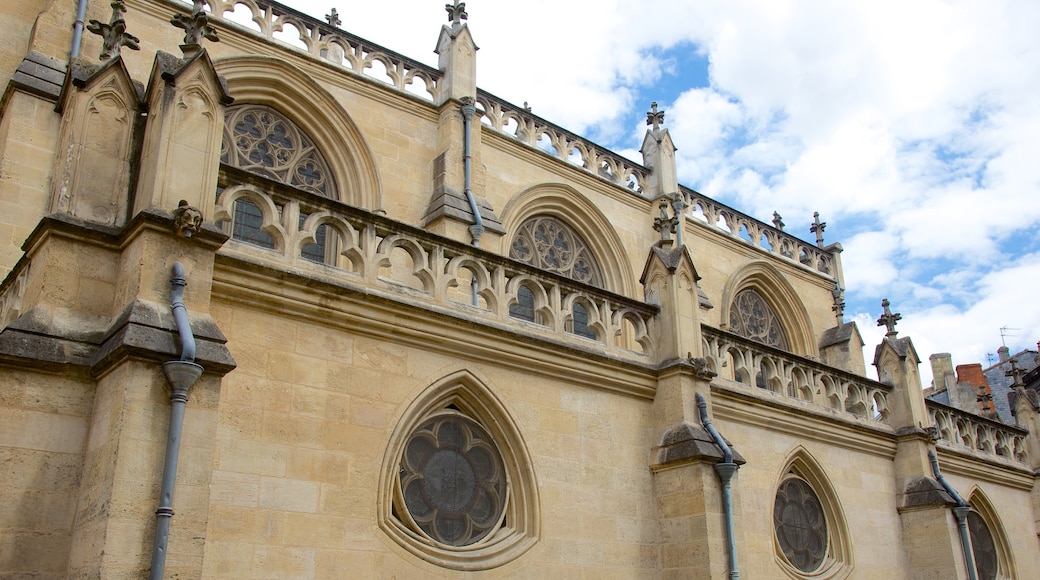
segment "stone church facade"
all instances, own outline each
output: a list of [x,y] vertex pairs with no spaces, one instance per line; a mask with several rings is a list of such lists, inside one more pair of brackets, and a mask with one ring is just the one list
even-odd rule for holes
[[25,0],[2,13],[0,137],[0,576],[7,578],[780,578],[1031,578],[1040,570],[1037,399],[1012,377],[1014,425],[923,397],[917,354],[886,301],[878,323],[889,327],[867,373],[859,330],[843,319],[841,246],[825,243],[819,218],[810,243],[731,208],[677,182],[672,138],[656,105],[650,109],[640,165],[477,88],[476,48],[462,3],[453,5],[437,40],[438,68],[428,67],[341,30],[334,10],[324,23],[267,0],[234,3],[166,0],[87,1],[79,27],[74,3]]

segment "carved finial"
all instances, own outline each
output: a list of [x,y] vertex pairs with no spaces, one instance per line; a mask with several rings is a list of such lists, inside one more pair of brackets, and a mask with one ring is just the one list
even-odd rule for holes
[[343,23],[339,17],[337,9],[333,6],[329,14],[325,15],[325,19],[329,25],[334,27],[338,27]]
[[446,4],[445,8],[449,15],[449,20],[452,24],[452,28],[458,28],[462,25],[461,20],[468,20],[468,14],[465,10],[465,2],[461,2],[458,0],[454,0],[454,4]]
[[671,234],[674,230],[675,222],[669,215],[668,209],[670,204],[666,196],[662,196],[659,201],[659,217],[655,218],[653,224],[653,229],[661,234],[660,242],[671,242]]
[[176,231],[186,238],[190,238],[201,230],[203,219],[201,211],[193,206],[190,206],[186,200],[180,200],[178,207],[174,211],[174,224]]
[[524,101],[523,106],[524,111],[529,112],[529,113],[533,110],[527,101]]
[[102,23],[94,19],[90,20],[87,30],[103,38],[103,49],[99,58],[102,63],[106,62],[120,56],[120,49],[124,46],[133,50],[139,50],[140,39],[126,32],[125,13],[125,4],[123,0],[115,0],[111,3],[112,11],[109,23]]
[[[661,234],[661,242],[665,245],[669,245],[671,241],[671,233],[677,233],[677,241],[680,246],[683,244],[680,224],[681,220],[680,217],[682,210],[687,206],[678,193],[677,193],[670,196],[666,195],[659,197],[659,217],[654,218],[653,229]],[[673,214],[669,218],[669,205],[672,209]]]
[[1013,356],[1009,361],[1011,368],[1005,372],[1005,376],[1011,377],[1012,381],[1011,388],[1015,389],[1022,388],[1025,386],[1022,380],[1022,370],[1018,368],[1016,359]]
[[785,225],[780,214],[776,211],[773,212],[773,218],[772,222],[778,230],[782,231]]
[[651,107],[651,111],[647,112],[647,119],[646,124],[652,126],[652,130],[655,134],[659,130],[659,126],[663,124],[665,111],[658,111],[658,106],[656,102],[652,102]]
[[819,218],[819,212],[814,212],[814,222],[810,228],[810,232],[816,234],[817,241],[817,245],[822,248],[824,239],[823,237],[823,233],[826,226],[826,222],[821,222]]
[[887,329],[886,337],[895,338],[898,332],[895,329],[896,323],[902,318],[900,313],[892,313],[890,309],[890,301],[886,298],[882,300],[882,304],[884,311],[877,321],[877,326],[885,326]]
[[845,305],[844,299],[844,293],[837,280],[835,280],[834,287],[832,291],[833,302],[832,309],[837,317],[838,324],[843,324],[843,313]]
[[208,16],[203,7],[204,0],[193,0],[193,9],[190,17],[179,13],[173,17],[170,22],[175,26],[185,30],[185,34],[181,48],[185,58],[193,56],[202,50],[201,43],[203,38],[215,42],[219,42],[216,30],[208,24]]

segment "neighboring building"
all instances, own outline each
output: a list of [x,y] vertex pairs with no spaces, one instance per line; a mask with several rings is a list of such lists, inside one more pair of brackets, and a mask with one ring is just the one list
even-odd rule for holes
[[959,365],[953,370],[951,354],[945,353],[933,354],[930,358],[933,374],[933,385],[924,391],[927,398],[1012,425],[1016,424],[1010,401],[1013,392],[1012,359],[1018,369],[1025,373],[1032,371],[1038,364],[1037,351],[1026,349],[1012,356],[1007,346],[1001,346],[998,350],[999,362],[984,369],[980,363]]
[[[26,0],[0,13],[6,40],[0,46],[0,277],[0,576],[7,578],[141,578],[150,570],[171,578],[724,578],[831,578],[967,578],[967,561],[978,562],[979,578],[1030,578],[1040,569],[1037,398],[1017,385],[1014,426],[923,397],[916,353],[885,300],[881,321],[889,330],[872,360],[881,381],[867,379],[859,331],[842,317],[841,245],[826,245],[818,218],[814,244],[677,184],[672,138],[653,106],[639,165],[476,88],[475,44],[458,3],[437,41],[440,69],[432,69],[339,30],[335,12],[323,23],[264,0],[238,3],[252,14],[253,30],[172,0],[87,3],[88,28],[79,58],[68,58],[76,17],[73,4]],[[295,29],[305,49],[279,41]]]

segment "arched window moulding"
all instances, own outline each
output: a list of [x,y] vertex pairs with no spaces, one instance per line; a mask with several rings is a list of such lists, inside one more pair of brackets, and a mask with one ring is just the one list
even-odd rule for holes
[[722,328],[729,331],[729,323],[734,300],[741,291],[750,288],[755,290],[774,312],[786,333],[790,346],[790,352],[809,357],[819,357],[818,348],[814,337],[816,336],[807,311],[797,292],[776,267],[762,260],[756,260],[745,265],[730,278],[723,290],[720,318]]
[[530,219],[542,215],[553,217],[565,223],[584,240],[598,264],[603,280],[602,289],[626,296],[635,296],[634,277],[624,246],[613,225],[597,206],[571,186],[550,183],[534,186],[515,195],[504,207],[502,223],[508,234],[502,238],[501,254],[509,255],[512,244],[521,226]]
[[256,56],[216,59],[214,66],[227,83],[229,91],[238,104],[250,103],[272,107],[290,119],[313,140],[315,146],[324,154],[338,194],[335,199],[354,206],[373,211],[382,209],[381,185],[373,154],[358,127],[336,99],[315,81],[296,68],[278,59]]
[[[968,502],[971,508],[968,518],[968,525],[973,544],[974,559],[976,560],[979,580],[1008,580],[1018,578],[1015,571],[1014,553],[1011,549],[1009,541],[1005,530],[992,503],[980,487],[974,487],[968,496]],[[985,541],[976,542],[978,521],[984,524],[985,530],[989,532],[991,543],[989,547],[985,546]],[[990,566],[986,566],[978,560],[992,547]],[[973,516],[980,519],[973,522]]]
[[[819,464],[804,447],[799,446],[791,452],[779,475],[774,493],[774,531],[773,535],[774,557],[776,564],[788,577],[798,580],[837,580],[848,578],[854,569],[854,553],[851,536],[842,507],[833,487]],[[776,508],[782,496],[781,491],[790,487],[791,482],[807,485],[816,496],[825,519],[826,549],[822,558],[814,568],[808,571],[800,570],[784,553],[784,549],[778,537]]]
[[[417,557],[440,567],[464,571],[486,570],[503,565],[521,556],[539,540],[541,526],[538,487],[530,455],[515,423],[503,404],[477,377],[465,370],[444,377],[425,389],[408,407],[401,417],[388,444],[381,471],[377,510],[378,527],[396,544]],[[454,413],[476,423],[485,431],[499,453],[506,478],[506,496],[503,516],[498,527],[470,545],[452,546],[435,540],[419,528],[408,514],[397,513],[402,507],[401,479],[403,475],[402,460],[414,433],[430,424],[430,419]]]

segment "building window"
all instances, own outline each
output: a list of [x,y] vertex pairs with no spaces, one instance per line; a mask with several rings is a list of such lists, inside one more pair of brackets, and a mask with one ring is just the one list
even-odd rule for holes
[[400,478],[395,508],[415,531],[424,535],[434,542],[453,547],[469,546],[478,543],[498,528],[503,517],[508,488],[501,455],[488,434],[478,423],[456,411],[448,410],[428,419],[413,432],[407,443],[400,465]]
[[970,511],[967,517],[967,525],[969,530],[974,559],[979,580],[996,580],[998,571],[998,562],[995,544],[988,527],[977,511]]
[[[251,104],[228,107],[225,113],[225,121],[221,151],[221,164],[241,169],[299,190],[324,197],[336,198],[335,183],[327,162],[310,137],[286,116],[268,106]],[[264,220],[261,208],[252,202],[240,199],[233,203],[230,223],[224,226],[233,239],[268,249],[275,249],[276,244],[269,235],[260,229]],[[314,236],[316,243],[305,245],[299,255],[305,260],[317,263],[328,263],[330,258],[337,255],[337,236],[324,224],[318,227]],[[300,202],[299,224],[293,224],[301,229],[306,218],[319,208]],[[234,185],[226,175],[222,179],[222,186]],[[280,224],[288,228],[290,224]]]
[[775,560],[779,569],[788,577],[794,579],[832,580],[848,577],[854,567],[854,554],[851,537],[841,505],[835,492],[823,471],[804,448],[799,448],[790,456],[774,495],[773,514]]
[[588,314],[586,308],[582,305],[578,303],[574,303],[572,309],[573,313],[569,330],[576,335],[595,340],[597,339],[595,331],[588,326]]
[[416,397],[397,425],[386,452],[378,497],[378,526],[388,537],[410,553],[430,563],[452,570],[469,571],[493,569],[518,558],[537,542],[541,525],[538,487],[530,457],[516,424],[496,396],[467,371],[459,371],[441,380]]
[[776,537],[782,552],[789,563],[801,572],[810,573],[815,572],[824,563],[828,549],[828,534],[827,523],[823,508],[818,497],[810,485],[799,477],[789,477],[782,482],[775,497],[773,518]]
[[530,219],[521,224],[510,247],[510,257],[538,268],[560,274],[576,281],[602,288],[603,282],[601,271],[586,242],[568,225],[555,217],[542,215]]
[[737,293],[730,308],[729,330],[739,335],[769,346],[773,346],[785,350],[790,350],[786,333],[776,314],[757,291],[751,288],[747,288]]
[[263,105],[247,104],[227,108],[221,154],[221,162],[324,197],[334,197],[335,185],[327,163],[311,139],[289,119],[274,109]]
[[520,285],[517,289],[516,298],[516,303],[509,305],[509,313],[511,317],[531,322],[535,322],[534,299],[534,295],[531,289],[524,285]]
[[233,239],[269,249],[274,249],[274,242],[268,234],[261,230],[263,219],[260,207],[249,201],[241,199],[234,203],[234,216],[231,234]]

